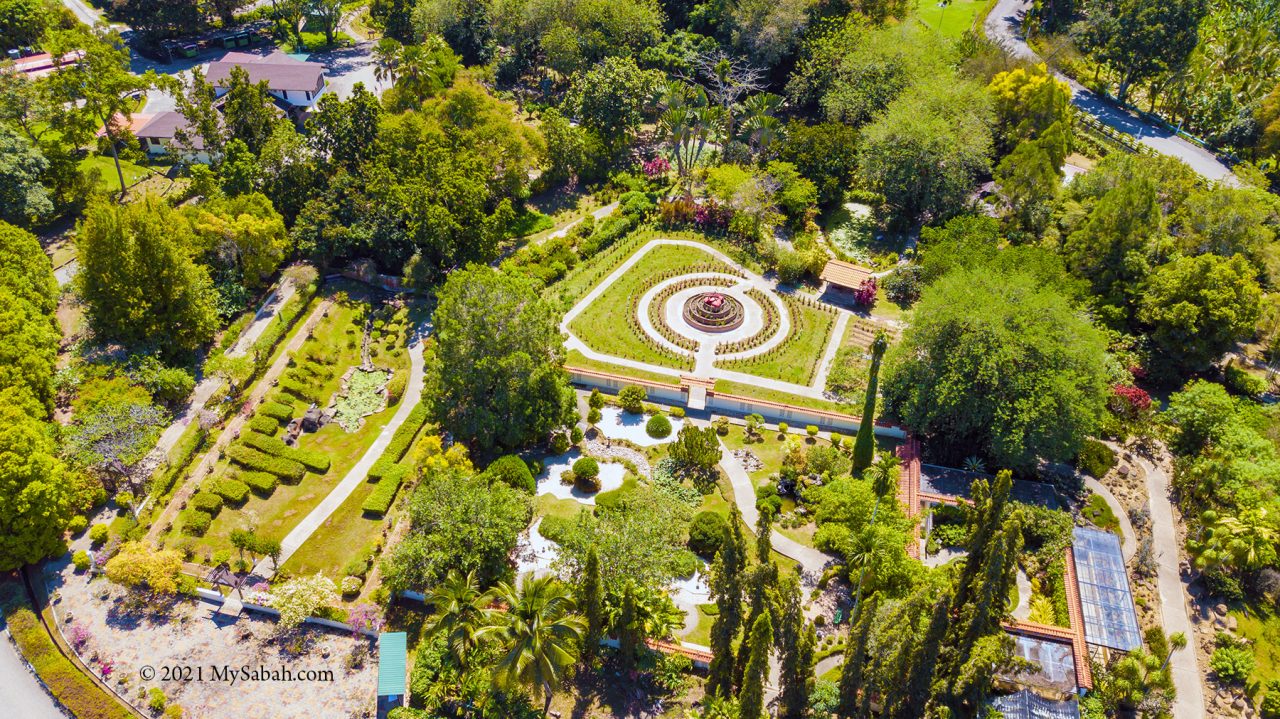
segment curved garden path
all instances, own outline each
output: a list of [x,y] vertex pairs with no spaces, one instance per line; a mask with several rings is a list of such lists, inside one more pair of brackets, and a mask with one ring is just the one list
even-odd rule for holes
[[1137,462],[1144,472],[1149,501],[1155,558],[1157,563],[1157,582],[1165,634],[1183,633],[1189,643],[1187,648],[1173,653],[1169,666],[1177,692],[1173,708],[1174,719],[1199,719],[1205,716],[1204,705],[1203,673],[1198,665],[1196,641],[1187,600],[1190,578],[1181,574],[1181,545],[1178,536],[1168,475],[1163,468],[1140,456],[1136,456]]
[[282,550],[278,564],[264,557],[254,569],[253,574],[268,580],[272,577],[279,565],[283,565],[307,540],[349,497],[360,486],[366,481],[370,469],[381,457],[398,429],[402,426],[421,399],[424,385],[424,342],[430,331],[429,326],[425,326],[416,331],[408,349],[410,361],[410,375],[396,412],[358,461],[328,495],[289,532],[281,542]]

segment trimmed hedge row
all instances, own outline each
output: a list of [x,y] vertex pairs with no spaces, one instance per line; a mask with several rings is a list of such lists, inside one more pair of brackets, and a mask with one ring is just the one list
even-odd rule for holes
[[297,461],[270,455],[244,445],[234,444],[226,449],[227,456],[235,463],[247,469],[270,473],[288,483],[297,483],[301,481],[306,472],[306,467]]
[[189,506],[197,510],[207,513],[212,517],[217,515],[221,510],[223,506],[223,499],[220,495],[203,491],[199,491],[193,495],[189,501]]
[[162,497],[170,492],[177,480],[186,469],[191,460],[203,446],[205,441],[208,436],[208,432],[200,427],[198,423],[194,422],[183,432],[175,446],[169,453],[167,466],[157,474],[152,486],[151,494],[156,497]]
[[408,466],[396,464],[392,466],[379,480],[373,491],[366,499],[362,506],[364,512],[380,516],[385,515],[394,501],[396,494],[408,471]]
[[289,446],[280,439],[251,431],[241,435],[240,441],[248,446],[271,455],[291,460],[299,463],[308,469],[317,473],[322,474],[328,471],[331,465],[330,458],[323,453]]
[[214,478],[210,477],[203,482],[200,491],[220,496],[226,504],[241,504],[247,499],[249,488],[247,484],[233,477]]
[[250,471],[238,473],[238,480],[247,486],[247,488],[262,497],[269,497],[274,491],[278,485],[279,479],[274,475],[266,472]]
[[279,388],[286,393],[304,401],[311,402],[318,402],[319,400],[316,389],[287,376],[279,379]]
[[112,696],[103,690],[59,652],[52,640],[42,627],[37,616],[27,605],[9,607],[5,613],[8,630],[23,656],[56,699],[73,715],[82,719],[132,719],[133,715]]
[[285,424],[292,418],[293,408],[289,405],[277,402],[266,402],[259,407],[256,416],[265,416],[276,420],[280,424]]
[[274,418],[262,415],[256,415],[247,421],[246,426],[253,431],[269,437],[274,435],[276,431],[280,428],[280,423]]
[[405,421],[396,431],[383,454],[371,468],[367,476],[370,481],[382,479],[410,448],[414,439],[427,420],[427,407],[420,401],[410,412]]
[[208,513],[192,508],[188,508],[180,513],[183,533],[190,536],[203,536],[207,531],[212,521],[213,517]]

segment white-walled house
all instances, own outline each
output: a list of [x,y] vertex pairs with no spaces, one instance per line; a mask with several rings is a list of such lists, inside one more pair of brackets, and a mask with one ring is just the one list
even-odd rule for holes
[[165,111],[148,116],[136,115],[133,119],[133,132],[142,145],[149,157],[156,158],[168,155],[189,164],[209,164],[212,158],[204,146],[203,138],[192,132],[186,144],[177,139],[178,130],[187,128],[188,122],[181,113],[174,111]]
[[241,67],[246,71],[252,83],[266,81],[269,93],[274,97],[295,108],[309,108],[325,92],[327,85],[323,65],[302,61],[279,52],[264,55],[236,52],[229,52],[220,60],[208,63],[206,77],[220,97],[229,90],[231,72],[234,67]]

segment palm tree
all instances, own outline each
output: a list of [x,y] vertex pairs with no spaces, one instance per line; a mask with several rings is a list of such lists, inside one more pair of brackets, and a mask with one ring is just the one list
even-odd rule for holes
[[526,574],[518,590],[507,582],[500,582],[491,592],[492,597],[506,606],[506,610],[489,610],[489,623],[476,634],[480,638],[492,638],[503,652],[492,670],[494,684],[507,691],[519,687],[541,694],[544,700],[543,716],[548,713],[554,692],[563,679],[565,671],[576,662],[586,623],[582,616],[574,613],[575,604],[569,589],[554,577],[534,578]]
[[426,598],[427,603],[434,607],[435,612],[427,629],[428,635],[446,637],[450,653],[460,667],[465,668],[469,654],[479,644],[479,632],[485,621],[489,597],[480,591],[474,570],[464,575],[452,571],[445,581],[434,589]]

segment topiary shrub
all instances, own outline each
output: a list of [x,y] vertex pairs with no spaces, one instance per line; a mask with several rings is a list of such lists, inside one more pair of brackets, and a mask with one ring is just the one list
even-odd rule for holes
[[617,396],[620,405],[624,411],[636,414],[643,412],[643,405],[647,397],[647,393],[643,387],[636,385],[627,385],[622,387]]
[[190,500],[189,505],[198,510],[205,512],[211,516],[216,516],[222,508],[223,504],[223,500],[221,496],[208,492],[200,491],[193,495]]
[[77,550],[72,557],[72,562],[77,572],[84,572],[90,567],[90,558],[88,554],[85,550]]
[[87,527],[87,518],[82,515],[75,515],[68,521],[67,530],[73,535],[78,535],[85,531]]
[[672,426],[667,417],[661,414],[656,414],[647,421],[646,426],[646,433],[651,437],[657,439],[663,439],[670,436],[672,432]]
[[571,444],[576,446],[582,442],[584,438],[583,430],[577,426],[573,426],[570,434]]
[[205,512],[192,508],[188,508],[180,514],[183,533],[190,536],[203,536],[207,531],[212,521],[212,516]]
[[570,446],[570,439],[564,432],[558,432],[551,437],[551,447],[552,453],[557,455],[566,453]]
[[806,431],[807,435],[811,438],[816,438],[819,432],[818,426],[810,424],[806,426]]
[[1077,467],[1085,473],[1099,479],[1106,475],[1117,464],[1116,455],[1108,446],[1094,439],[1084,439],[1077,455]]
[[343,578],[341,585],[341,593],[344,598],[351,598],[358,595],[363,585],[363,580],[357,576],[347,576]]
[[599,473],[599,466],[597,461],[593,458],[584,456],[576,460],[572,466],[572,470],[576,476],[598,477]]
[[536,490],[536,481],[526,462],[516,455],[505,455],[492,463],[485,471],[485,475],[492,481],[500,481],[509,486],[533,494]]
[[89,538],[93,546],[100,546],[109,538],[109,529],[108,525],[101,523],[97,523],[92,526],[89,531]]
[[686,415],[686,410],[682,407],[677,406],[670,408],[669,413],[672,417],[679,418],[684,418]]
[[689,538],[687,544],[690,550],[704,557],[712,558],[721,546],[728,524],[721,514],[711,511],[704,511],[695,515],[689,527]]
[[238,476],[239,481],[243,482],[252,491],[256,494],[263,497],[269,497],[278,485],[279,480],[275,475],[264,472],[259,472],[249,471],[240,473]]

